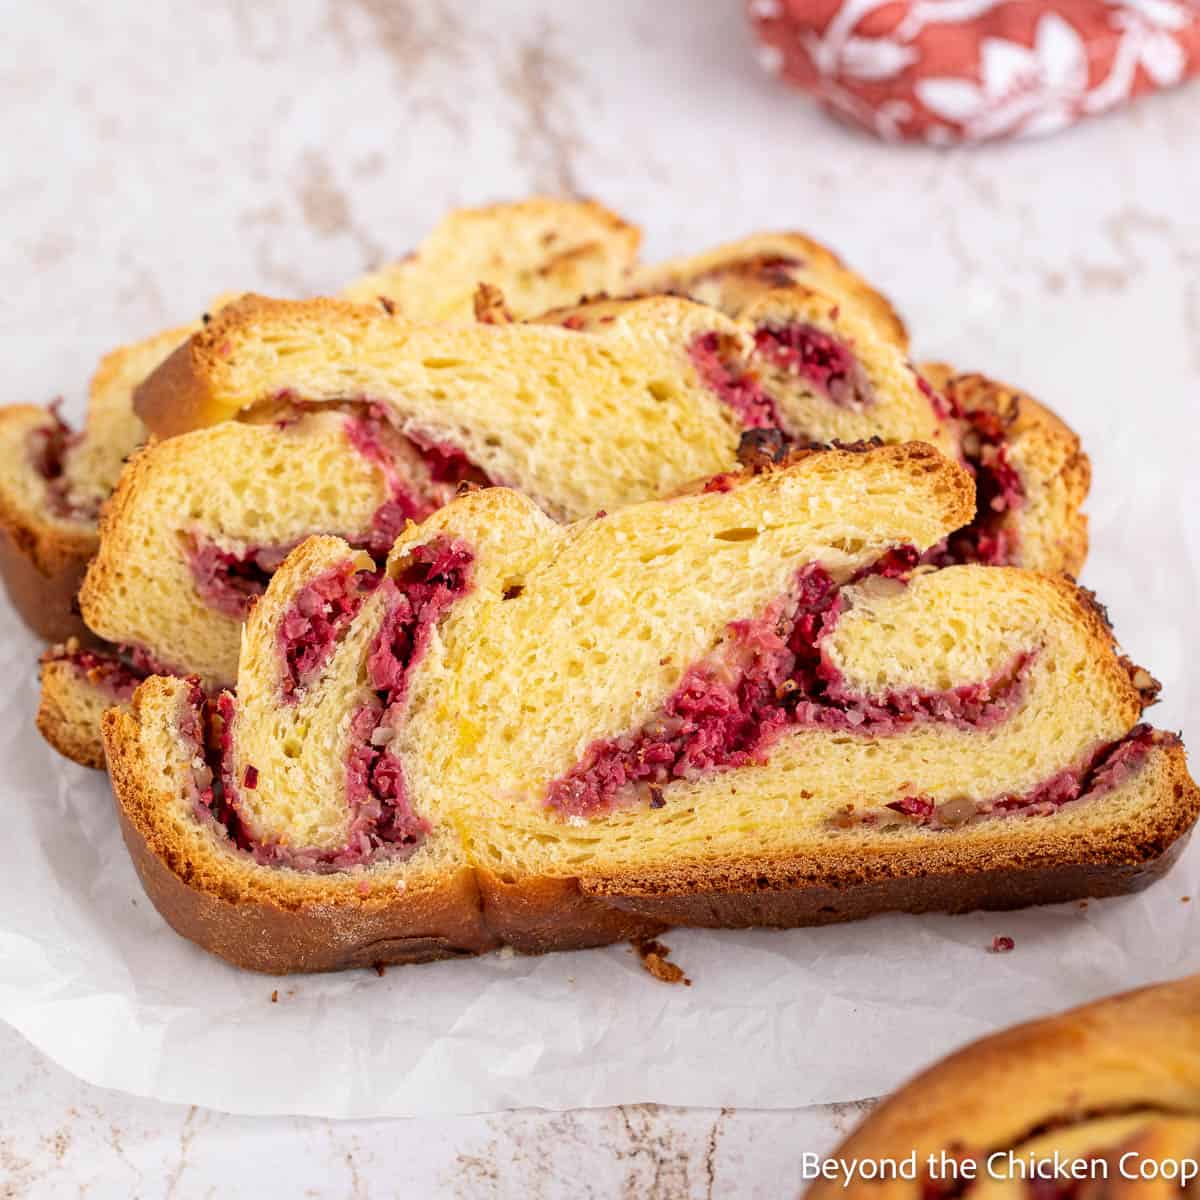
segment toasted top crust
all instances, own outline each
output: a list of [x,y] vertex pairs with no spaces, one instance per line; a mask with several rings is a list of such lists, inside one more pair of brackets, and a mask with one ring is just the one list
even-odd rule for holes
[[676,291],[738,316],[766,290],[789,284],[801,284],[830,295],[861,310],[867,319],[876,323],[906,349],[909,333],[890,301],[849,268],[832,250],[799,231],[753,234],[697,254],[679,257],[641,268],[635,275],[635,289],[645,292]]
[[413,254],[354,283],[343,293],[348,300],[369,304],[384,297],[401,317],[427,322],[468,321],[473,317],[472,300],[480,283],[501,287],[509,310],[520,319],[592,293],[621,291],[636,257],[640,231],[595,201],[532,197],[525,201],[452,211],[436,226]]
[[[982,1154],[1014,1148],[1020,1155],[1042,1130],[1056,1133],[1040,1145],[1046,1154],[1078,1122],[1097,1123],[1098,1129],[1084,1132],[1088,1141],[1072,1148],[1078,1155],[1106,1150],[1102,1118],[1123,1115],[1157,1118],[1171,1114],[1200,1116],[1200,975],[1130,992],[993,1035],[960,1050],[915,1078],[876,1110],[835,1152],[836,1158],[903,1158],[915,1150],[919,1164],[931,1153]],[[840,1181],[821,1180],[808,1191],[809,1200],[849,1195],[900,1197],[920,1194],[921,1181],[888,1180],[844,1189]],[[1193,1128],[1191,1136],[1193,1154],[1197,1130]]]

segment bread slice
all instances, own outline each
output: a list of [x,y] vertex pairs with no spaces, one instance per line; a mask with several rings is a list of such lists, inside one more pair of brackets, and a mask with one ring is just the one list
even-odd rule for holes
[[[72,602],[97,543],[96,514],[116,483],[125,459],[146,440],[147,430],[133,408],[133,389],[184,339],[202,329],[206,317],[116,349],[102,360],[91,382],[85,428],[74,434],[54,410],[23,405],[0,408],[0,574],[15,608],[33,631],[50,642],[88,635]],[[350,284],[343,294],[411,316],[432,320],[471,317],[471,294],[478,280],[490,279],[505,289],[509,305],[534,310],[574,302],[585,293],[619,288],[635,257],[639,232],[594,202],[536,199],[450,213],[407,259]],[[224,294],[208,307],[214,313],[234,297]]]
[[890,301],[842,261],[832,250],[804,234],[794,232],[754,234],[692,256],[684,256],[641,268],[633,275],[633,289],[642,293],[677,293],[718,308],[736,317],[757,302],[765,292],[795,285],[803,285],[855,308],[899,345],[908,349],[908,331]]
[[382,299],[403,319],[426,322],[470,321],[474,315],[474,294],[482,282],[502,290],[509,309],[519,320],[594,293],[619,293],[627,288],[640,240],[640,231],[595,201],[532,197],[523,201],[451,211],[411,255],[355,282],[343,292],[347,300],[370,304]]
[[[408,327],[381,310],[335,302],[238,301],[263,355],[291,363],[301,351],[280,354],[281,338],[325,334],[314,368],[335,380],[315,407],[310,400],[276,399],[251,422],[225,422],[170,438],[133,459],[105,514],[101,546],[79,596],[91,633],[181,675],[195,675],[209,689],[233,685],[244,612],[285,552],[310,533],[339,533],[367,549],[383,530],[382,558],[405,517],[421,518],[452,496],[457,479],[514,483],[555,516],[572,520],[672,491],[735,465],[741,425],[693,367],[692,345],[717,323],[736,335],[736,326],[707,307],[671,297],[631,302],[602,302],[575,309],[577,321],[605,330],[599,339],[584,329],[540,325]],[[373,346],[383,342],[376,358],[400,376],[363,392],[393,397],[392,408],[339,403],[334,395],[346,373],[371,368]],[[54,745],[98,745],[99,726],[54,732]],[[58,667],[58,685],[92,692],[92,672]],[[222,343],[235,324],[225,312],[206,328]],[[347,327],[359,336],[362,349],[345,356]],[[431,482],[428,466],[432,453],[448,480]],[[92,712],[103,695],[71,705],[71,712]],[[51,728],[67,705],[43,712],[43,728]],[[277,324],[253,324],[263,309]],[[118,659],[125,674],[135,664]]]
[[[383,558],[408,519],[423,517],[456,494],[456,477],[434,478],[428,459],[386,423],[359,409],[298,411],[286,420],[261,424],[225,423],[152,445],[134,455],[102,517],[100,546],[80,592],[80,607],[91,631],[109,643],[133,647],[176,673],[195,676],[209,690],[234,686],[243,620],[288,552],[311,533],[336,533]],[[432,471],[446,467],[439,458]]]
[[962,427],[962,456],[979,482],[981,494],[973,524],[951,538],[944,555],[946,561],[960,561],[970,555],[980,561],[1011,562],[1078,575],[1088,551],[1088,524],[1082,509],[1090,488],[1091,466],[1076,434],[1057,416],[1027,393],[978,373],[959,373],[944,363],[924,363],[920,373],[936,388]]
[[[842,1161],[903,1161],[916,1152],[917,1177],[845,1182],[844,1177],[816,1181],[807,1192],[808,1200],[867,1197],[891,1200],[968,1194],[990,1200],[1021,1199],[1037,1193],[1169,1198],[1185,1192],[1178,1171],[1185,1162],[1194,1180],[1200,1135],[1200,976],[1128,992],[1004,1031],[971,1044],[920,1074],[869,1115],[830,1157]],[[943,1152],[949,1162],[971,1163],[954,1174],[929,1175],[929,1159],[939,1162]],[[1075,1160],[1082,1175],[1033,1176],[1034,1162],[1053,1169],[1056,1155],[1060,1170],[1070,1171]]]
[[1003,567],[911,568],[972,511],[968,476],[926,446],[801,454],[786,466],[721,478],[708,488],[559,527],[519,493],[497,487],[462,496],[398,538],[384,574],[339,538],[312,538],[291,554],[248,619],[236,689],[210,713],[198,688],[156,677],[139,687],[131,710],[106,712],[103,731],[125,837],[148,894],[175,929],[233,962],[266,971],[313,970],[480,952],[503,942],[529,952],[598,944],[670,924],[808,924],[884,911],[1002,907],[1133,889],[1160,871],[1200,804],[1177,740],[1136,724],[1154,682],[1119,657],[1095,606],[1066,581]]

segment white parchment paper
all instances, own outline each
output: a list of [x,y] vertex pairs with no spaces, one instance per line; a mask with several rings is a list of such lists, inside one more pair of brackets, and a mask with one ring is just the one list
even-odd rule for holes
[[[56,1061],[91,1082],[158,1098],[250,1114],[415,1115],[533,1106],[559,1108],[647,1101],[700,1106],[790,1107],[878,1095],[949,1048],[1004,1024],[1200,966],[1200,841],[1163,881],[1139,896],[1017,913],[879,918],[848,926],[785,932],[676,932],[666,938],[694,985],[670,987],[650,979],[627,947],[533,959],[499,958],[281,980],[238,972],[171,933],[142,894],[119,837],[106,778],[63,762],[41,742],[33,726],[36,645],[6,610],[0,617],[0,788],[5,816],[0,837],[0,1015]],[[1164,703],[1150,713],[1157,724],[1200,737],[1200,711],[1192,667],[1197,595],[1195,440],[1188,397],[1158,396],[1101,409],[1081,394],[1065,415],[1082,431],[1097,468],[1092,557],[1085,579],[1107,602],[1126,649],[1164,682]],[[1012,954],[986,952],[998,933],[1016,940]]]

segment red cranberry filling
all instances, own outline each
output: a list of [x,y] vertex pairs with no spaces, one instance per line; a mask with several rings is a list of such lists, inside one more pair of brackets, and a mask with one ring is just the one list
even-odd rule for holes
[[270,579],[295,544],[250,546],[239,553],[223,549],[195,531],[185,536],[185,554],[197,593],[212,608],[236,620],[244,620],[256,599],[265,593]]
[[[1124,783],[1138,770],[1153,747],[1178,742],[1178,737],[1140,723],[1121,739],[1098,746],[1081,762],[1057,772],[1024,793],[1010,793],[982,801],[959,797],[939,803],[926,794],[909,795],[884,806],[889,810],[908,818],[912,824],[939,830],[959,827],[990,816],[1015,814],[1026,815],[1049,815],[1064,805],[1086,797],[1096,799]],[[856,820],[837,820],[838,826],[887,824],[888,818],[883,814],[867,812]]]
[[874,393],[864,370],[854,353],[843,341],[825,331],[806,323],[791,323],[780,326],[763,326],[754,331],[756,351],[777,368],[802,378],[834,406],[861,410],[874,403]]
[[469,590],[473,552],[462,542],[440,536],[413,550],[408,565],[395,581],[386,577],[381,586],[386,590],[388,610],[368,656],[366,672],[377,695],[352,716],[351,743],[347,765],[347,801],[353,815],[351,840],[369,835],[391,847],[416,847],[429,829],[428,823],[413,813],[408,799],[402,762],[389,748],[402,719],[410,672],[424,654],[435,626],[454,602]]
[[1025,498],[1024,486],[1009,458],[1009,446],[1004,423],[993,411],[978,409],[959,413],[967,425],[961,444],[964,464],[974,477],[976,485],[976,513],[971,523],[928,552],[925,561],[938,565],[957,563],[981,563],[989,565],[1002,565],[1014,561],[1018,547],[1016,533],[1006,519],[1008,515],[1022,506]]
[[[288,615],[304,626],[295,659],[287,661],[297,685],[327,657],[337,631],[345,627],[369,591],[384,588],[387,599],[386,616],[368,655],[367,673],[376,695],[353,714],[347,766],[347,800],[351,822],[346,844],[335,851],[293,847],[253,837],[239,811],[239,785],[232,772],[235,700],[228,692],[206,706],[202,692],[194,686],[179,724],[181,734],[205,757],[202,765],[193,767],[196,813],[212,817],[233,843],[263,864],[324,873],[411,855],[429,832],[430,824],[411,810],[401,761],[388,747],[400,723],[409,674],[425,652],[435,625],[458,598],[469,591],[473,553],[464,543],[439,536],[413,551],[408,565],[395,580],[362,573],[358,590],[341,567],[322,575],[305,589],[316,587],[309,599]],[[244,766],[240,787],[254,791],[261,783],[258,768],[251,764]],[[207,714],[207,728],[202,724],[201,713]]]
[[64,519],[91,520],[96,516],[96,506],[75,504],[69,497],[68,481],[65,471],[67,454],[82,439],[82,434],[71,431],[60,415],[61,399],[48,404],[47,409],[50,420],[48,424],[30,433],[27,444],[30,461],[33,468],[46,483],[48,507],[54,515]]
[[688,353],[704,384],[729,406],[747,428],[781,428],[782,423],[776,403],[755,378],[734,366],[722,352],[722,336],[715,331],[697,336],[690,344]]
[[118,702],[128,702],[136,688],[144,679],[152,675],[176,675],[180,673],[160,662],[150,651],[133,645],[83,648],[73,639],[64,645],[51,648],[42,657],[43,662],[64,662],[70,664],[86,676],[89,683],[106,691]]
[[[1029,658],[1023,654],[994,679],[932,694],[913,687],[876,696],[853,693],[820,645],[832,631],[843,608],[842,588],[815,562],[800,569],[789,592],[772,603],[762,617],[730,623],[728,640],[715,654],[691,667],[655,717],[638,730],[592,743],[579,763],[549,785],[545,804],[567,816],[586,817],[638,799],[661,800],[661,788],[675,779],[693,779],[705,772],[763,762],[772,743],[786,729],[803,727],[891,734],[922,720],[946,721],[965,728],[989,727],[1003,720],[1019,700]],[[912,547],[902,547],[880,559],[880,573],[894,579],[918,557]]]
[[43,663],[60,662],[68,663],[84,675],[90,684],[105,691],[118,702],[128,702],[136,688],[146,676],[115,652],[79,648],[77,643],[68,644],[47,651],[42,657]]
[[[446,442],[439,442],[416,431],[403,435],[392,424],[385,409],[373,403],[359,408],[347,417],[347,436],[360,454],[383,469],[391,495],[375,513],[366,535],[357,542],[377,559],[386,558],[396,538],[409,520],[420,522],[450,499],[459,485],[466,483],[487,487],[495,483],[462,450]],[[402,441],[406,449],[418,455],[427,477],[425,483],[404,476],[399,469],[399,454],[392,448]]]
[[281,688],[285,700],[293,702],[325,665],[337,641],[359,610],[366,595],[378,585],[379,576],[356,570],[352,561],[346,560],[320,574],[298,591],[280,621],[277,634],[278,644],[283,663]]
[[[347,437],[360,453],[383,470],[390,494],[374,513],[366,530],[345,533],[346,539],[382,562],[409,521],[421,521],[452,498],[457,487],[465,483],[491,487],[492,481],[458,448],[415,432],[401,436],[379,405],[358,406],[346,419]],[[198,595],[212,608],[236,620],[245,620],[255,599],[264,594],[271,577],[300,539],[278,544],[252,544],[233,551],[222,547],[195,530],[185,538],[185,554]],[[425,480],[409,478],[400,469],[400,458],[413,451],[418,455]],[[309,406],[287,396],[280,398],[289,405],[288,414],[276,423],[284,428]]]

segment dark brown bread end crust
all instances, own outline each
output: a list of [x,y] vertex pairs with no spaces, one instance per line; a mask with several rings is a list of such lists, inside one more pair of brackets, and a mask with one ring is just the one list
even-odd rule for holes
[[96,546],[95,537],[57,538],[53,546],[39,546],[37,537],[24,526],[4,520],[0,513],[0,576],[11,603],[27,627],[40,638],[50,642],[90,636],[76,607],[76,596]]
[[133,390],[133,409],[151,433],[161,438],[174,436],[209,423],[208,414],[210,399],[210,391],[196,365],[196,348],[191,337],[178,347]]
[[605,900],[588,896],[574,879],[525,879],[513,884],[465,865],[416,895],[400,890],[393,901],[353,895],[348,877],[327,877],[337,890],[324,891],[316,877],[311,901],[296,902],[295,889],[280,888],[277,899],[251,897],[210,885],[178,851],[154,817],[171,798],[151,790],[133,714],[115,708],[104,715],[103,725],[116,807],[123,838],[147,897],[175,932],[239,967],[271,974],[314,972],[421,962],[480,954],[507,945],[526,953],[588,948],[661,932],[662,922],[621,911]]

